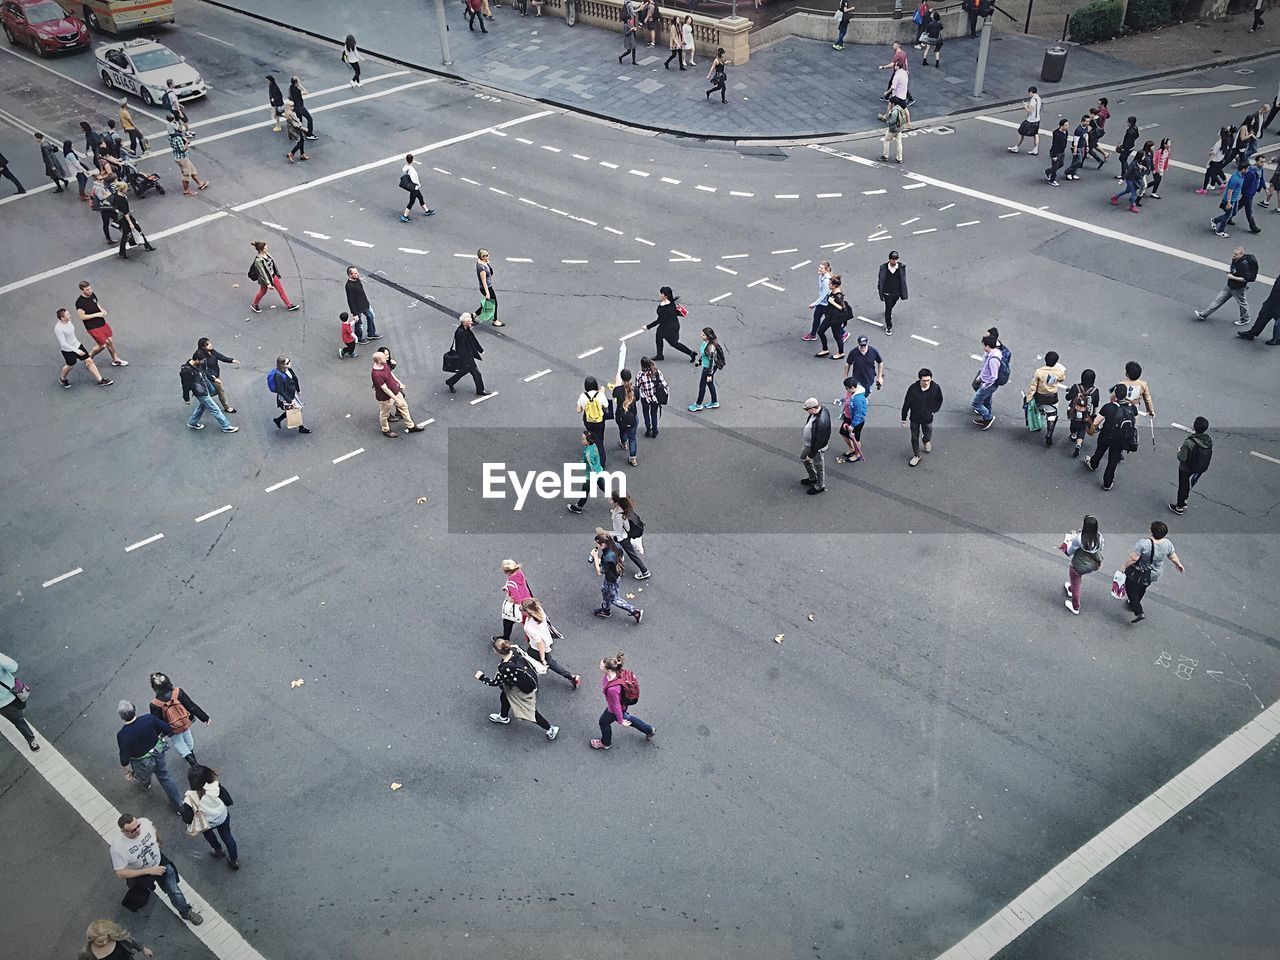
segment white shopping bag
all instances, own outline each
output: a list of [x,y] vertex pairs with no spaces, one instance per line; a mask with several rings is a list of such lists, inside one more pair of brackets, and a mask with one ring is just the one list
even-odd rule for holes
[[1117,570],[1113,578],[1111,588],[1111,592],[1114,598],[1121,600],[1126,599],[1125,576],[1123,571]]

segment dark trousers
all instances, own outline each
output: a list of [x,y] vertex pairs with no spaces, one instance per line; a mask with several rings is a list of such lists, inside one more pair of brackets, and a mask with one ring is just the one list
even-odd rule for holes
[[1132,150],[1117,151],[1117,155],[1120,166],[1120,170],[1118,176],[1121,180],[1125,178],[1129,158],[1132,154]]
[[976,38],[977,35],[979,14],[976,9],[968,10],[968,27],[970,32],[971,38]]
[[636,550],[629,536],[627,538],[617,541],[632,562],[637,568],[639,573],[646,573],[648,569],[642,557]]
[[311,113],[303,107],[296,107],[295,112],[299,119],[305,120],[307,125],[307,136],[313,135],[313,127],[314,123]]
[[655,334],[655,353],[653,359],[658,360],[663,359],[664,342],[693,359],[697,357],[696,353],[682,343],[679,339],[678,331],[675,335],[665,334],[660,328]]
[[602,468],[607,464],[607,453],[604,440],[605,432],[605,422],[595,423],[589,423],[584,421],[584,429],[591,434],[594,439]]
[[1186,507],[1190,492],[1200,478],[1201,474],[1179,469],[1178,474],[1178,490],[1177,494],[1176,505],[1181,508]]
[[130,140],[130,152],[136,154],[140,154],[139,147],[144,144],[144,138],[140,130],[135,128],[127,130]]
[[895,305],[900,299],[899,295],[891,294],[886,294],[883,299],[884,305],[884,321],[887,332],[892,330],[892,312]]
[[713,86],[705,92],[708,99],[710,94],[718,90],[721,94],[722,98],[722,102],[727,102],[726,93],[726,76],[722,74],[717,74],[713,76]]
[[1253,210],[1255,195],[1242,195],[1241,201],[1239,207],[1245,214],[1251,230],[1256,231],[1259,229],[1255,221]]
[[475,22],[479,21],[482,33],[487,33],[484,22],[483,17],[480,12],[467,8],[467,15],[469,26],[469,30],[474,31]]
[[1090,467],[1095,470],[1101,465],[1102,458],[1105,452],[1106,458],[1106,465],[1103,478],[1104,485],[1111,485],[1114,480],[1117,465],[1123,458],[1123,448],[1120,440],[1105,440],[1099,439],[1098,444],[1093,454],[1088,460]]
[[226,848],[227,855],[233,862],[238,860],[238,848],[234,837],[231,832],[230,812],[229,810],[226,819],[220,824],[207,830],[203,831],[202,835],[215,853],[219,852],[222,848],[219,842],[219,837]]
[[[597,476],[596,481],[596,486],[602,493],[605,492],[605,487],[603,478]],[[588,496],[585,495],[578,500],[576,506],[580,508],[584,507],[588,500]]]
[[482,377],[476,365],[472,364],[469,368],[465,368],[460,370],[447,379],[446,383],[450,386],[453,386],[465,376],[470,374],[473,380],[477,394],[482,394],[486,393]]
[[[505,718],[509,716],[510,710],[510,703],[504,690],[500,695],[500,715]],[[541,728],[545,730],[549,730],[550,726],[549,722],[539,712],[535,710],[535,723]]]
[[1202,188],[1206,190],[1212,186],[1218,186],[1224,182],[1223,171],[1225,161],[1210,161],[1206,169],[1203,181]]
[[8,704],[0,708],[0,714],[12,723],[29,743],[34,742],[36,738],[32,729],[23,716],[22,711],[26,705],[15,698]]
[[641,399],[641,407],[646,429],[650,435],[655,436],[658,434],[661,407],[656,400],[649,400]]
[[[498,300],[495,288],[490,284],[487,297],[483,290],[480,291],[483,298],[492,301],[494,310],[492,320],[494,322],[498,321],[499,317]],[[474,314],[477,316],[479,315],[479,306]]]
[[1254,13],[1254,18],[1251,31],[1259,30],[1263,24],[1262,10],[1255,8]]
[[1277,97],[1272,104],[1266,120],[1261,127],[1259,133],[1265,132],[1276,117],[1277,111],[1280,110],[1280,97]]
[[[572,683],[573,674],[556,660],[549,651],[546,655],[546,664],[549,670],[571,681]],[[542,656],[538,650],[532,646],[527,645],[526,648],[530,656],[536,660],[540,660]]]
[[106,240],[109,244],[114,241],[110,233],[110,227],[114,221],[114,213],[110,210],[99,210],[103,233]]
[[[605,746],[610,746],[612,739],[612,725],[617,719],[611,709],[606,709],[599,718],[599,725],[601,733],[601,740]],[[647,736],[651,736],[654,732],[652,726],[627,712],[624,707],[624,717],[631,722],[631,726]]]
[[305,152],[305,139],[300,135],[298,139],[289,150],[289,155],[297,154],[300,156]]
[[1064,154],[1050,154],[1050,158],[1051,166],[1045,170],[1046,178],[1052,181],[1056,181],[1058,172],[1062,167],[1064,160]]
[[118,250],[119,255],[123,256],[126,255],[126,245],[132,246],[136,245],[136,239],[134,238],[132,230],[127,220],[121,218],[119,222],[121,230],[121,235]]
[[[1252,338],[1263,333],[1268,323],[1274,320],[1280,320],[1280,303],[1273,305],[1270,297],[1263,304],[1252,327],[1248,332]],[[1280,339],[1280,323],[1273,330],[1273,339]]]
[[931,443],[933,428],[932,422],[927,423],[923,423],[911,420],[909,424],[912,452],[913,450],[913,456],[919,457],[921,453],[920,445],[922,441],[926,443]]
[[357,83],[361,81],[361,62],[350,63],[353,73],[353,81]]
[[832,332],[834,341],[834,351],[838,354],[843,352],[843,348],[845,325],[842,314],[833,309],[827,311],[818,331],[818,335],[822,351],[828,350],[827,333],[828,329]]
[[1065,172],[1064,176],[1070,176],[1075,175],[1078,170],[1082,168],[1086,158],[1086,153],[1081,152],[1079,153],[1073,153],[1072,159]]
[[1153,196],[1158,194],[1159,188],[1163,178],[1163,174],[1157,172],[1152,174],[1152,179],[1151,192]]
[[1144,612],[1141,601],[1149,588],[1149,584],[1141,584],[1126,574],[1125,582],[1126,598],[1129,609],[1137,616],[1143,616]]
[[680,70],[685,70],[686,68],[683,63],[682,50],[681,48],[671,49],[668,59],[664,63],[664,68],[669,68],[670,62],[674,59],[679,60],[679,64]]
[[20,193],[26,192],[22,184],[10,170],[7,166],[0,168],[0,175],[6,178],[12,182]]
[[810,337],[816,337],[827,308],[825,304],[819,304],[813,307],[813,315],[810,333]]
[[406,210],[411,210],[416,202],[423,210],[427,209],[423,195],[419,187],[413,187],[409,192],[409,197],[406,206]]

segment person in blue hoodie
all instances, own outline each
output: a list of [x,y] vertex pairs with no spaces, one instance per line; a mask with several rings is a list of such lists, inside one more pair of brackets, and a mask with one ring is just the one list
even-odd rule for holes
[[1251,233],[1256,234],[1261,232],[1254,219],[1253,207],[1255,195],[1264,189],[1265,184],[1263,172],[1258,165],[1250,162],[1242,173],[1242,180],[1239,206],[1244,212],[1248,221]]
[[1210,228],[1220,237],[1226,238],[1230,236],[1225,231],[1225,226],[1234,216],[1240,203],[1244,178],[1244,172],[1249,165],[1245,160],[1237,165],[1236,171],[1232,173],[1223,190],[1220,204],[1222,212],[1218,217],[1210,221]]
[[861,436],[867,413],[867,398],[864,386],[859,380],[851,376],[843,380],[846,391],[844,398],[839,401],[842,409],[842,421],[838,432],[846,442],[847,453],[836,458],[837,464],[850,464],[862,460]]

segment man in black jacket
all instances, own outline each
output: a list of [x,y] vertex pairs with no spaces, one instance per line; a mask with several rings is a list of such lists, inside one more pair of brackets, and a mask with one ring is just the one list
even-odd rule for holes
[[347,281],[345,287],[346,297],[350,313],[354,319],[353,328],[359,343],[381,339],[380,335],[376,333],[375,316],[366,293],[357,267],[351,265],[347,270]]
[[226,413],[237,412],[236,408],[232,407],[227,400],[220,376],[220,363],[225,362],[240,366],[239,360],[223,354],[214,348],[211,338],[203,337],[198,340],[197,349],[192,356],[202,360],[202,364],[206,379],[212,391],[217,393],[219,402]]
[[892,311],[898,301],[908,299],[908,290],[905,263],[900,263],[898,251],[890,251],[887,262],[880,265],[878,277],[878,294],[884,305],[884,319],[886,335],[892,335]]
[[921,461],[921,439],[924,453],[931,452],[933,416],[940,410],[943,401],[942,392],[939,386],[933,383],[933,375],[929,368],[921,368],[918,372],[918,380],[909,386],[905,395],[901,413],[902,425],[910,427],[911,443],[913,454],[909,462],[910,467],[916,467]]
[[1264,332],[1268,323],[1274,320],[1278,323],[1273,327],[1272,336],[1266,343],[1270,345],[1280,345],[1280,282],[1275,282],[1267,298],[1260,307],[1257,318],[1249,331],[1241,331],[1237,333],[1238,337],[1251,341]]
[[800,482],[807,487],[806,494],[813,495],[825,492],[825,452],[829,443],[831,432],[831,422],[829,414],[816,398],[809,398],[804,403],[804,408],[808,416],[804,429],[804,445],[801,458],[809,476]]
[[1120,168],[1116,180],[1122,182],[1127,179],[1127,171],[1129,159],[1135,149],[1139,133],[1137,118],[1132,116],[1127,118],[1127,126],[1117,152]]
[[1125,439],[1123,425],[1127,422],[1136,422],[1137,408],[1127,400],[1128,388],[1123,384],[1116,384],[1113,389],[1110,401],[1102,406],[1094,420],[1094,424],[1098,431],[1097,445],[1092,456],[1083,461],[1084,467],[1095,472],[1105,454],[1107,460],[1103,480],[1103,491],[1110,491],[1114,483],[1116,468],[1123,459]]
[[1238,303],[1239,319],[1235,322],[1235,326],[1247,326],[1250,322],[1246,294],[1248,284],[1256,280],[1258,273],[1258,264],[1254,255],[1246,253],[1242,246],[1238,246],[1233,251],[1225,285],[1213,302],[1202,311],[1195,311],[1195,315],[1198,320],[1204,321],[1228,300],[1234,298]]
[[1057,174],[1064,162],[1070,137],[1069,130],[1069,121],[1065,118],[1061,118],[1056,128],[1052,133],[1050,149],[1050,156],[1051,166],[1044,171],[1046,180],[1050,185],[1059,186]]
[[464,375],[471,374],[478,396],[485,396],[490,393],[485,387],[477,365],[482,358],[483,348],[472,330],[473,316],[469,313],[462,313],[459,325],[455,330],[453,341],[453,350],[458,359],[458,370],[446,380],[450,393],[456,393],[455,385]]
[[216,401],[209,396],[210,390],[203,368],[203,358],[193,357],[181,366],[180,375],[184,402],[188,402],[194,397],[197,402],[195,408],[188,421],[188,426],[195,430],[204,430],[204,424],[199,421],[207,409],[215,418],[225,433],[236,433],[239,428],[231,424]]
[[0,175],[11,181],[15,185],[17,194],[21,194],[27,192],[23,185],[9,169],[9,165],[6,157],[0,152]]

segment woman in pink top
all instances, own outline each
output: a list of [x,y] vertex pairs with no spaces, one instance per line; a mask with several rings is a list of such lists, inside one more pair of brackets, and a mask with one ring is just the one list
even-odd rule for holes
[[[502,639],[510,640],[513,625],[522,620],[520,605],[525,600],[530,598],[532,594],[527,584],[520,564],[511,559],[502,560],[501,568],[506,576],[506,580],[502,589],[503,595],[502,613],[503,627]],[[500,638],[495,636],[495,640]]]
[[1153,157],[1151,198],[1160,199],[1159,190],[1162,179],[1170,164],[1171,158],[1171,139],[1166,137],[1161,140],[1160,145],[1154,152]]
[[[633,727],[646,735],[646,741],[652,740],[656,732],[654,728],[639,718],[629,713],[627,708],[635,704],[639,697],[638,681],[633,673],[623,667],[625,656],[620,650],[615,656],[603,659],[600,663],[602,674],[602,689],[606,702],[606,707],[599,719],[601,738],[589,741],[592,748],[602,750],[610,749],[612,738],[612,725],[615,721],[626,727]],[[630,697],[627,693],[628,687],[632,692]]]

